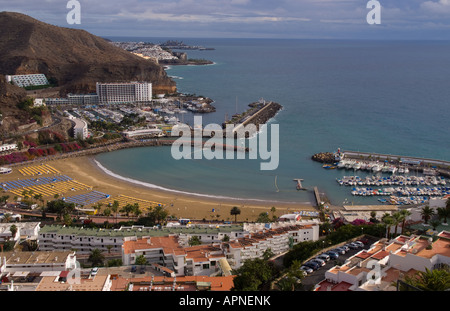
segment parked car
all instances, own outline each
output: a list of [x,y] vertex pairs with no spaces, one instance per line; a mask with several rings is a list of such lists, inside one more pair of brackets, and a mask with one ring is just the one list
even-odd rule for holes
[[352,243],[347,244],[349,248],[350,247],[352,249],[358,249],[359,247],[359,245],[352,242]]
[[330,256],[325,253],[318,255],[316,258],[324,260],[326,262],[330,260]]
[[334,249],[332,251],[342,255],[346,253],[345,249],[343,248],[339,248],[341,247]]
[[94,267],[91,271],[91,275],[94,276],[98,273],[98,267]]
[[146,270],[146,268],[145,267],[141,267],[140,270],[140,274],[145,274]]
[[366,245],[367,243],[368,245],[369,241],[367,238],[363,238],[358,240],[359,241]]
[[339,255],[337,252],[333,251],[329,251],[325,253],[328,255],[329,255],[330,259],[336,259],[340,256]]
[[356,242],[352,242],[362,248],[364,247],[364,243],[360,241],[354,241]]
[[325,261],[319,258],[315,258],[310,261],[317,262],[320,266],[324,266],[326,263]]
[[355,244],[351,243],[349,243],[345,245],[349,247],[349,248],[354,250],[359,248],[359,246]]
[[344,245],[339,248],[343,248],[345,251],[346,252],[347,252],[351,249],[346,245]]
[[136,266],[132,266],[131,268],[131,272],[136,272],[137,271],[137,267]]
[[304,265],[300,267],[300,271],[301,270],[307,273],[308,274],[312,273],[314,270],[311,268],[307,266]]
[[317,262],[309,261],[303,264],[303,265],[310,268],[314,270],[314,271],[320,268],[320,266]]

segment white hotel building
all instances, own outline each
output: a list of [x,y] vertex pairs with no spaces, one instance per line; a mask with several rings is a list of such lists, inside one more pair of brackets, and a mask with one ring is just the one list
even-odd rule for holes
[[96,92],[98,96],[100,104],[111,104],[134,103],[141,103],[150,102],[152,99],[152,83],[142,82],[118,83],[101,83],[97,82],[96,87]]
[[38,86],[44,85],[48,85],[50,83],[49,82],[44,74],[30,74],[26,75],[5,75],[7,82],[11,82],[15,85],[19,87]]

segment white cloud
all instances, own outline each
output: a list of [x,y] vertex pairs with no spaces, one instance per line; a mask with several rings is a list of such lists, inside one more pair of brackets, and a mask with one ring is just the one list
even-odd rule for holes
[[422,3],[421,8],[428,12],[441,15],[443,14],[447,15],[450,14],[450,0],[440,0],[436,2],[434,1],[426,1]]

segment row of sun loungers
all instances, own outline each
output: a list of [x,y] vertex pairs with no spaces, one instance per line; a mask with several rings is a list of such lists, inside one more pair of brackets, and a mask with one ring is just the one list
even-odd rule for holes
[[69,180],[65,181],[38,185],[22,188],[17,188],[9,191],[19,196],[23,195],[25,191],[34,195],[40,194],[44,197],[53,197],[57,194],[62,195],[71,191],[92,190],[92,187],[76,181],[74,180]]
[[61,182],[68,181],[72,180],[73,179],[65,175],[59,175],[61,176],[49,177],[44,177],[27,179],[21,180],[9,181],[1,183],[1,188],[6,191],[14,190],[15,189],[26,188],[35,186]]
[[101,202],[111,207],[114,201],[118,201],[119,203],[119,208],[121,208],[126,205],[129,204],[134,205],[132,204],[138,203],[140,208],[143,209],[150,209],[156,206],[162,206],[162,204],[157,202],[141,199],[127,196],[123,195],[119,195],[118,197],[110,198],[103,202]]
[[47,164],[43,164],[41,165],[25,167],[19,170],[20,173],[25,176],[31,176],[49,174],[58,174],[61,172]]
[[70,197],[67,197],[63,198],[64,201],[69,203],[73,203],[76,205],[80,205],[85,206],[89,205],[94,204],[102,200],[106,199],[110,197],[108,194],[97,191],[91,191],[91,192]]

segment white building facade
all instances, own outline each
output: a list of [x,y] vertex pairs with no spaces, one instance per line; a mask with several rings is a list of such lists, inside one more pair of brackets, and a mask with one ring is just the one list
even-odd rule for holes
[[15,85],[19,87],[40,86],[49,84],[49,82],[44,74],[30,74],[26,75],[5,75],[7,82],[11,82]]
[[96,91],[98,98],[100,104],[115,104],[138,103],[142,103],[151,102],[152,98],[152,84],[145,82],[132,82],[128,83],[96,83]]

